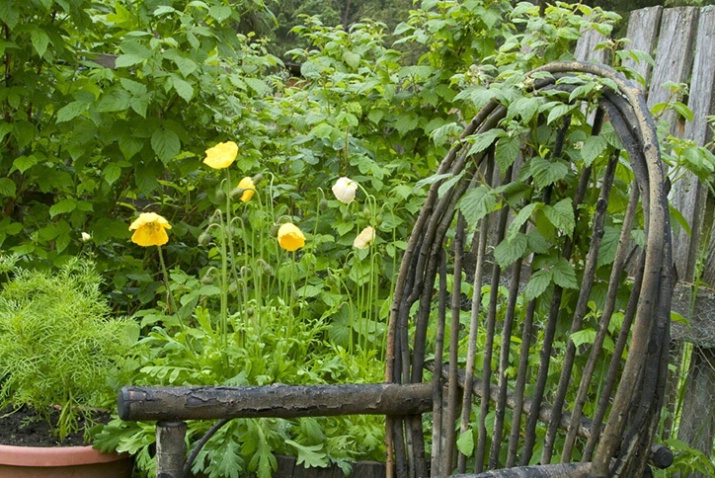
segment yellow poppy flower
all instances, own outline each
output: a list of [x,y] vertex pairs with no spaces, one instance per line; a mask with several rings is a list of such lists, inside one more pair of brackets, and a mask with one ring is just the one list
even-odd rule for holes
[[278,231],[278,240],[280,247],[287,251],[291,252],[303,247],[305,244],[305,237],[301,230],[298,227],[291,223],[287,223],[282,225],[281,225]]
[[206,150],[206,158],[202,161],[213,169],[223,169],[229,167],[236,159],[238,152],[238,147],[236,143],[232,141],[220,143],[213,147]]
[[171,229],[171,226],[165,218],[158,214],[150,212],[148,213],[141,213],[139,217],[129,226],[129,230],[136,230],[131,238],[132,242],[144,247],[154,246],[152,245],[160,246],[168,242],[168,236],[165,229]]
[[368,226],[361,231],[354,241],[353,246],[358,249],[365,249],[375,240],[376,234],[374,228]]
[[246,203],[252,198],[255,193],[255,185],[251,177],[244,177],[238,184],[238,188],[243,190],[242,195],[241,193],[240,200],[245,203]]

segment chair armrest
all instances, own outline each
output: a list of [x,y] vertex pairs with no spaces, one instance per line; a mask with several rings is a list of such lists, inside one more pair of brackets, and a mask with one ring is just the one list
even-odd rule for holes
[[273,385],[233,387],[220,386],[178,387],[124,387],[119,391],[118,410],[121,419],[129,421],[148,421],[201,420],[225,418],[254,418],[263,417],[284,418],[364,414],[385,415],[407,415],[423,413],[432,409],[432,384],[428,383],[412,384],[364,384],[342,385],[316,385],[310,386],[277,384]]

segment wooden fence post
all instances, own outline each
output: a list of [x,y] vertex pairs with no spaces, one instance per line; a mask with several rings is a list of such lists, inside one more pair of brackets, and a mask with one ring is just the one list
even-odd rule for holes
[[184,478],[183,469],[186,458],[186,454],[187,448],[185,438],[187,427],[186,423],[182,421],[174,422],[167,422],[163,421],[156,424],[156,456],[157,478]]

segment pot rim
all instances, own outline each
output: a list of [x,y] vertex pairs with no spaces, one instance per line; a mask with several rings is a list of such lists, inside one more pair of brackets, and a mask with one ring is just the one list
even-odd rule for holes
[[127,458],[128,454],[110,453],[104,453],[90,446],[38,447],[7,445],[0,444],[0,465],[23,466],[44,466],[49,467],[54,466],[81,465],[112,462]]

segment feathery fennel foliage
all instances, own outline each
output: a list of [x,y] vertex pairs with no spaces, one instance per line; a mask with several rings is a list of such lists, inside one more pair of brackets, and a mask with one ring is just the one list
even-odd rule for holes
[[27,405],[48,421],[53,407],[60,408],[60,418],[54,431],[60,439],[77,430],[79,417],[91,420],[92,411],[110,404],[114,397],[114,390],[109,381],[116,363],[131,342],[131,325],[127,320],[111,318],[109,305],[99,290],[101,280],[89,259],[73,259],[57,271],[33,271],[15,267],[9,272],[10,280],[3,284],[0,293],[0,408],[18,408]]

